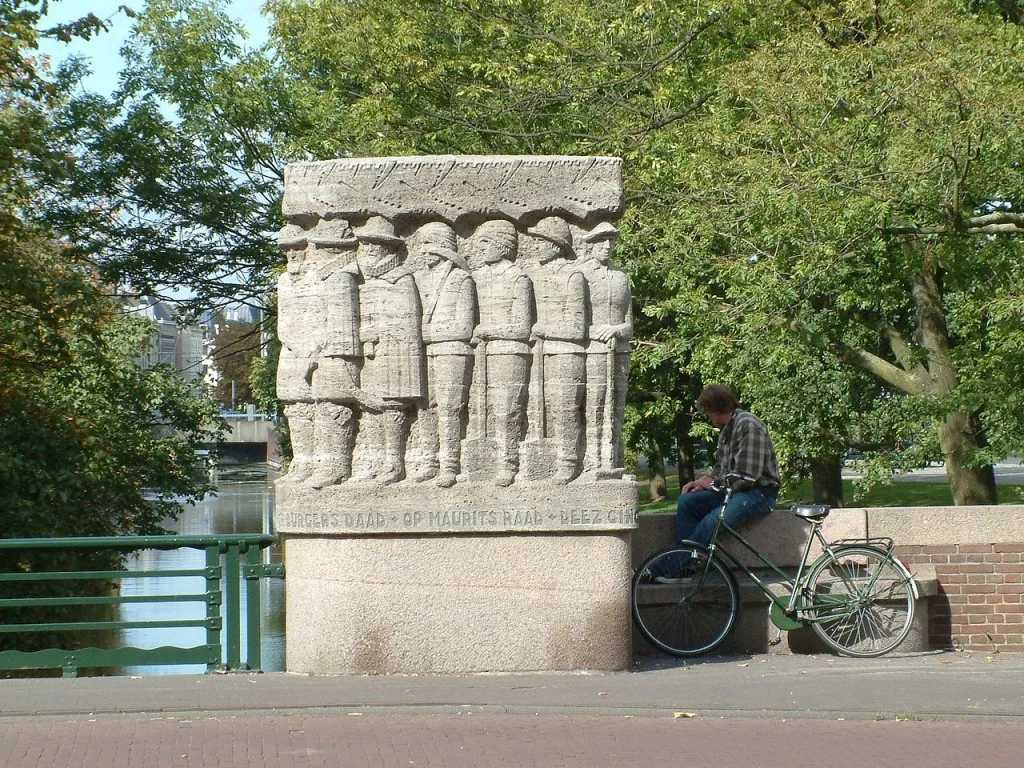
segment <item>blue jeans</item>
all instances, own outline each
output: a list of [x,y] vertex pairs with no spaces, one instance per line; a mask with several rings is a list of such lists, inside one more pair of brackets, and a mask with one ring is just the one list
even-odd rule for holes
[[[677,504],[675,544],[685,539],[707,546],[710,544],[717,522],[717,517],[726,493],[708,490],[680,494]],[[777,495],[777,490],[756,487],[734,492],[725,513],[725,522],[734,528],[766,515],[772,511]]]

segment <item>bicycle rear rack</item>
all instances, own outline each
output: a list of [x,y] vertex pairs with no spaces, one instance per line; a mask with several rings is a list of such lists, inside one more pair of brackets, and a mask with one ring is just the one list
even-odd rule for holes
[[893,539],[889,537],[861,537],[859,538],[851,538],[839,539],[829,542],[829,546],[835,546],[865,544],[882,548],[886,551],[887,554],[891,553],[895,547],[895,543]]

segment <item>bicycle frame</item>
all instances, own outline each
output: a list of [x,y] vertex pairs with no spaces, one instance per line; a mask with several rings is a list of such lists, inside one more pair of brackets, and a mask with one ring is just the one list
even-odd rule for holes
[[[805,543],[796,574],[792,575],[769,560],[724,519],[725,510],[732,496],[732,488],[726,490],[712,539],[707,548],[710,554],[699,575],[698,588],[703,585],[712,559],[716,556],[720,556],[732,570],[739,570],[746,574],[770,601],[781,609],[786,616],[805,623],[816,620],[812,611],[811,616],[796,618],[798,611],[813,607],[813,596],[805,594],[801,588],[805,576],[817,562],[826,557],[837,563],[836,546],[860,544],[873,546],[884,551],[887,560],[894,563],[908,576],[915,598],[917,598],[917,586],[909,572],[893,554],[895,543],[889,538],[840,539],[829,543],[821,532],[823,520],[805,519],[806,523],[812,527]],[[788,587],[788,598],[774,594],[764,580],[719,542],[722,531],[729,533],[744,548],[778,576]],[[808,564],[811,547],[814,541],[819,541],[823,554]],[[810,604],[800,604],[801,596],[810,599]],[[874,588],[876,574],[868,585],[869,589]]]

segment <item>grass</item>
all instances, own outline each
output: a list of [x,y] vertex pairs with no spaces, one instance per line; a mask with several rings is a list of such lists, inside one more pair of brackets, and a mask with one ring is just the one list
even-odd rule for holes
[[[949,506],[953,504],[950,488],[946,482],[905,481],[876,486],[858,496],[858,491],[852,480],[843,480],[843,493],[844,505],[854,507]],[[640,512],[674,511],[679,489],[678,483],[670,478],[666,498],[659,502],[651,503],[646,477],[639,477]],[[799,486],[785,488],[777,503],[778,507],[786,507],[801,501],[810,501],[813,497],[811,482],[806,481]],[[1024,485],[1001,485],[997,487],[999,504],[1020,504],[1024,498]]]

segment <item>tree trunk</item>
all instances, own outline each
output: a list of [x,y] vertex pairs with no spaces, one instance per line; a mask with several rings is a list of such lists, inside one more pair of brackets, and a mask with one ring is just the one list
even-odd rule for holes
[[650,440],[648,460],[649,464],[649,494],[651,502],[658,502],[663,500],[666,496],[667,489],[664,456],[661,447],[656,440]]
[[[922,268],[914,280],[913,292],[916,308],[917,330],[921,344],[928,351],[929,361],[928,368],[936,395],[944,395],[954,391],[958,384],[958,373],[951,354],[951,346],[944,310],[944,302],[941,278],[936,258],[926,247]],[[959,505],[994,504],[996,499],[993,467],[967,468],[965,464],[971,453],[984,445],[984,434],[975,416],[962,411],[948,413],[939,428],[939,440],[943,451],[954,504]]]
[[812,459],[812,466],[813,502],[819,504],[826,504],[836,507],[841,507],[843,503],[842,475],[842,456],[828,456]]
[[939,428],[939,437],[945,460],[946,471],[955,505],[987,505],[996,503],[996,490],[994,470],[991,465],[974,468],[965,467],[965,461],[971,452],[983,446],[985,442],[983,432],[975,417],[964,412],[949,413]]
[[692,415],[688,413],[677,413],[674,419],[674,425],[676,441],[676,454],[678,479],[680,488],[687,483],[695,479],[695,465],[693,443],[690,433],[692,425]]

